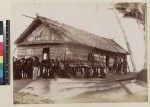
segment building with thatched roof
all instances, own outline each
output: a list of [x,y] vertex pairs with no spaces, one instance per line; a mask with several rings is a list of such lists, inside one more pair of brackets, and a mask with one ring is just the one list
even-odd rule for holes
[[125,61],[127,58],[128,52],[119,45],[113,40],[111,39],[107,39],[80,29],[75,28],[71,26],[40,16],[37,16],[33,21],[25,30],[15,42],[18,48],[18,54],[17,54],[19,58],[37,56],[41,61],[43,58],[47,58],[56,59],[56,58],[70,61],[75,62],[79,62],[83,64],[92,64],[96,66],[100,64],[105,64],[107,65],[113,63],[113,62],[116,57],[120,57],[124,59]]

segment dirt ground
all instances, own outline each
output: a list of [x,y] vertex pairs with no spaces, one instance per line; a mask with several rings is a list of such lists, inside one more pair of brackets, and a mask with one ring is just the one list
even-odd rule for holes
[[54,102],[52,100],[48,99],[44,99],[38,96],[39,95],[34,95],[29,93],[17,92],[15,92],[13,96],[14,98],[14,104],[51,104]]
[[[127,79],[134,78],[131,75],[127,77],[113,77],[109,76],[104,79],[97,78],[79,79],[65,79],[61,78],[55,79],[39,79],[35,81],[29,80],[20,80],[14,81],[14,104],[49,104],[70,103],[111,103],[132,102],[146,102],[148,101],[147,90],[147,83],[135,80],[125,80]],[[123,79],[123,81],[120,80]]]

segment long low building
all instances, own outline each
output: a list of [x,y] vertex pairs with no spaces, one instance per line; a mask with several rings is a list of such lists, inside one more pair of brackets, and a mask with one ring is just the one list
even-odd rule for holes
[[99,36],[80,29],[75,28],[71,26],[49,19],[45,17],[39,16],[37,16],[33,21],[25,30],[15,42],[18,48],[18,55],[17,53],[18,58],[23,58],[29,57],[36,56],[41,60],[45,58],[55,59],[64,60],[70,61],[70,63],[77,63],[98,66],[103,64],[107,65],[111,65],[114,63],[115,59],[119,57],[120,58],[124,60],[124,62],[127,62],[127,56],[129,53],[114,41],[115,40],[104,38]]

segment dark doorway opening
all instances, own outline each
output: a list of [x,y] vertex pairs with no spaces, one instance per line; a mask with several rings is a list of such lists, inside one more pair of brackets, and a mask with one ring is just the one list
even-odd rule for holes
[[49,60],[50,52],[50,48],[43,48],[43,59],[47,60],[48,58]]

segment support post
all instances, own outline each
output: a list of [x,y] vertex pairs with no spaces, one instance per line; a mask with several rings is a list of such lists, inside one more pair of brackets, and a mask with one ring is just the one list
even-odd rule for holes
[[66,43],[65,46],[65,50],[64,59],[64,63],[66,60],[66,50],[67,52],[66,47]]
[[106,55],[106,68],[109,64],[109,55]]
[[123,59],[123,70],[124,74],[128,75],[127,74],[127,56],[124,56]]

